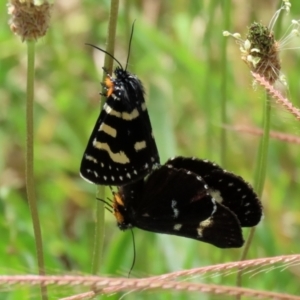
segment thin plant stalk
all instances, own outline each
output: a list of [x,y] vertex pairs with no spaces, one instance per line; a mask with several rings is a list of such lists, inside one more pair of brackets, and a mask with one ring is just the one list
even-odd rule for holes
[[[263,191],[266,175],[269,144],[270,131],[271,109],[271,97],[267,92],[266,94],[264,106],[263,121],[263,133],[260,144],[258,153],[254,183],[254,188],[259,198],[261,198]],[[255,227],[252,227],[249,232],[249,234],[242,252],[240,260],[245,260],[249,250],[255,231]],[[237,277],[237,286],[241,286],[242,282],[242,270],[239,270]]]
[[[92,274],[98,274],[102,260],[103,253],[104,237],[105,208],[103,201],[96,201],[96,215],[95,234],[93,250],[92,259]],[[106,51],[112,55],[114,54],[115,40],[117,24],[118,16],[119,0],[111,0],[111,3],[109,19],[107,39],[107,44]],[[109,55],[105,55],[104,65],[106,69],[111,75],[113,66],[113,60]],[[105,190],[104,186],[97,185],[96,197],[100,199],[105,199]],[[101,98],[101,108],[103,106],[105,99]],[[103,74],[103,82],[104,80],[107,74]]]
[[[43,248],[42,237],[35,193],[34,170],[34,118],[33,113],[34,91],[34,81],[35,71],[34,67],[35,61],[35,41],[31,40],[32,41],[27,41],[27,61],[28,65],[27,70],[27,90],[26,113],[26,172],[26,185],[27,197],[31,215],[33,226],[39,273],[41,275],[45,275]],[[41,284],[40,288],[42,297],[43,300],[47,300],[47,287]]]
[[[214,64],[213,60],[214,60],[212,48],[212,32],[214,27],[213,20],[215,20],[215,13],[218,7],[217,0],[213,0],[209,2],[208,9],[208,18],[207,16],[208,23],[207,23],[205,35],[203,40],[206,51],[206,55],[207,59],[206,69],[204,79],[204,88],[203,93],[206,97],[210,97],[212,92],[211,89],[211,78],[214,78],[215,74],[213,72],[213,68],[210,67]],[[211,137],[213,136],[213,127],[211,122],[207,121],[206,124],[205,148],[205,157],[209,157],[211,153],[211,149],[213,148],[213,145]],[[206,101],[205,106],[206,116],[207,120],[212,120],[213,118],[213,110],[214,106],[212,101]]]
[[[227,39],[222,39],[221,54],[222,73],[221,90],[221,124],[227,124],[227,110],[226,112],[227,104],[227,98],[228,82],[227,78],[228,74],[227,49]],[[221,164],[226,168],[226,160],[227,142],[226,129],[222,125],[220,136],[220,145],[221,153],[220,151],[221,159]],[[230,28],[230,19],[231,1],[223,1],[224,28]]]
[[266,93],[266,98],[264,106],[264,115],[263,130],[263,134],[260,145],[259,149],[257,165],[256,174],[255,172],[254,188],[256,191],[259,197],[261,197],[263,192],[264,185],[266,176],[267,164],[267,160],[269,144],[270,131],[271,109],[271,103],[272,99],[268,93]]

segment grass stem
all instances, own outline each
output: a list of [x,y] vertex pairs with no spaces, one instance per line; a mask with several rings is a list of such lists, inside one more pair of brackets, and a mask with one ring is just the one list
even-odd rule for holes
[[[266,176],[268,155],[269,143],[270,130],[271,110],[271,102],[270,104],[271,99],[270,94],[266,93],[263,116],[263,134],[260,143],[257,159],[256,169],[254,183],[254,188],[259,198],[261,198],[263,191]],[[249,234],[242,252],[240,260],[245,260],[247,256],[250,246],[252,242],[255,231],[255,227],[250,229]],[[241,286],[242,282],[242,270],[239,270],[237,277],[237,286]]]
[[[27,41],[27,89],[26,112],[26,171],[25,169],[26,177],[26,185],[27,197],[31,215],[33,226],[35,241],[39,273],[41,275],[45,275],[43,248],[42,237],[38,212],[35,192],[34,171],[34,115],[33,111],[34,103],[34,88],[35,66],[35,41]],[[45,300],[47,299],[47,287],[41,284],[40,288],[41,290],[42,299]]]
[[[105,211],[104,207],[104,203],[100,201],[96,201],[96,213],[95,236],[92,259],[92,274],[98,274],[101,263],[103,254],[104,234]],[[107,40],[107,44],[106,51],[112,55],[114,55],[114,51],[116,31],[117,25],[118,16],[119,0],[112,0],[111,3],[109,19]],[[109,56],[105,54],[105,60],[104,65],[106,69],[111,75],[113,66],[113,59]],[[105,199],[105,190],[104,186],[97,186],[96,197],[101,199]],[[101,107],[103,106],[105,99],[101,98]],[[103,74],[103,83],[106,76],[106,74]]]
[[[222,73],[221,90],[221,125],[227,124],[227,109],[228,87],[228,73],[227,50],[227,39],[222,39],[221,54]],[[220,159],[222,167],[226,167],[227,140],[226,128],[223,126],[221,126],[220,141],[220,146],[221,152],[220,150],[221,159]],[[223,1],[223,11],[224,21],[223,28],[230,28],[230,21],[231,1]]]

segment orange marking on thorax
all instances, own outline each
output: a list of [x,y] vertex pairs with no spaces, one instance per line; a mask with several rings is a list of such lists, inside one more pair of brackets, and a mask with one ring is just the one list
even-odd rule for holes
[[113,213],[118,223],[118,224],[122,224],[124,222],[124,218],[122,214],[120,213],[119,208],[121,205],[123,208],[124,204],[121,196],[117,193],[114,194],[113,209]]
[[107,95],[106,95],[107,97],[111,96],[111,95],[113,92],[114,88],[114,84],[112,80],[111,81],[110,77],[106,77],[105,81],[105,85],[107,89]]

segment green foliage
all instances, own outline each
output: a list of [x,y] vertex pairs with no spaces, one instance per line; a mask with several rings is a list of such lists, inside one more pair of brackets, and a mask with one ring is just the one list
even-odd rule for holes
[[[220,134],[223,125],[260,127],[263,109],[263,93],[251,87],[251,77],[245,65],[239,58],[239,50],[233,39],[227,42],[227,95],[221,87],[224,64],[221,58],[224,45],[222,30],[245,32],[250,23],[255,20],[268,24],[270,17],[270,7],[262,2],[242,0],[230,9],[231,28],[223,28],[222,1],[121,1],[117,31],[115,56],[125,66],[127,55],[131,22],[136,21],[128,69],[139,76],[146,89],[149,113],[162,162],[175,155],[195,156],[216,161],[231,171],[253,183],[254,166],[260,137],[241,132],[227,131],[226,162],[220,162],[221,153]],[[105,44],[110,1],[55,1],[50,28],[46,36],[36,44],[35,112],[35,185],[42,230],[47,274],[90,274],[94,233],[95,187],[82,180],[78,174],[82,155],[100,109],[99,101],[100,81],[104,55],[84,45],[88,42],[104,48]],[[24,185],[26,72],[26,45],[11,33],[4,20],[9,20],[3,8],[0,12],[1,19],[0,85],[0,223],[1,239],[0,244],[1,274],[37,274],[36,258],[32,226]],[[258,227],[248,257],[256,258],[295,253],[299,248],[300,210],[299,163],[298,145],[271,139],[269,152],[266,182],[262,199],[266,216]],[[134,230],[136,242],[137,260],[131,275],[139,277],[160,274],[177,270],[238,260],[241,249],[222,250],[191,240]],[[104,253],[101,274],[126,276],[131,266],[133,253],[131,232],[119,232],[113,216],[107,212],[106,219]],[[243,280],[246,287],[268,290],[273,290],[276,282],[276,291],[300,295],[299,275],[286,268],[282,273],[275,270],[254,276],[244,275]],[[296,66],[300,64],[298,51],[291,50],[282,53],[282,69],[290,84],[289,97],[292,101],[299,99],[299,76]],[[276,106],[273,110],[271,129],[291,134],[299,134],[299,124]],[[0,288],[1,299],[34,299],[38,292],[38,288],[21,287],[9,293]],[[153,299],[154,295],[160,299],[186,299],[186,293],[153,292],[143,294],[143,299]],[[284,16],[281,25],[284,33],[290,19],[300,17],[300,3],[294,1],[290,16]],[[205,278],[205,282],[234,285],[236,275]],[[82,291],[51,288],[50,299]],[[227,98],[227,124],[221,124],[221,97]],[[141,299],[141,293],[131,293],[129,299]],[[119,299],[120,295],[114,295],[108,299]]]

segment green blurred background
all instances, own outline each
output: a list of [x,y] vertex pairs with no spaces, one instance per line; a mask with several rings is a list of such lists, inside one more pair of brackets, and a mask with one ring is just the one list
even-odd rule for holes
[[[180,1],[120,1],[115,57],[125,66],[127,56],[129,37],[132,24],[136,19],[128,70],[138,75],[145,87],[150,117],[162,162],[175,155],[195,156],[213,160],[249,181],[253,181],[259,136],[228,130],[225,148],[221,145],[221,130],[223,125],[261,127],[264,97],[263,90],[252,88],[252,79],[246,65],[240,60],[239,47],[233,39],[222,37],[223,30],[245,34],[251,22],[257,20],[267,25],[273,14],[280,5],[279,1],[242,0]],[[71,0],[67,1],[55,1],[49,31],[36,45],[35,110],[35,168],[36,192],[43,236],[46,267],[48,274],[90,274],[94,234],[95,186],[84,181],[78,176],[80,162],[90,134],[98,115],[104,54],[84,44],[89,42],[105,49],[110,1]],[[0,13],[0,146],[0,261],[0,275],[37,274],[33,231],[24,185],[26,73],[26,45],[9,30],[5,3],[2,1]],[[270,140],[267,177],[263,197],[265,217],[258,227],[248,258],[255,258],[298,253],[300,245],[299,156],[298,145],[276,140]],[[207,244],[183,238],[150,233],[136,229],[135,234],[137,256],[132,277],[156,275],[178,270],[237,260],[242,249],[222,250]],[[119,231],[113,216],[107,212],[106,218],[103,262],[100,273],[112,276],[127,276],[133,258],[132,233]],[[243,275],[243,282],[246,287],[296,294],[300,294],[300,268],[296,267],[259,273],[255,276]],[[300,107],[299,73],[300,53],[298,49],[281,52],[282,69],[289,83],[289,97],[296,106]],[[299,136],[299,124],[279,106],[273,105],[271,129]],[[127,299],[199,299],[197,294],[163,292],[130,293]],[[8,289],[2,287],[0,291],[2,299],[33,299],[38,296],[39,289],[16,288]],[[284,14],[280,22],[279,37],[284,33],[292,20],[300,18],[300,1],[293,1],[290,16]],[[235,284],[234,275],[197,278],[197,282]],[[50,299],[85,291],[85,289],[49,289]],[[221,119],[221,99],[227,99],[227,125]],[[229,8],[228,12],[224,12],[225,1]],[[293,46],[300,46],[299,38]],[[108,298],[119,299],[120,294]],[[227,19],[230,27],[224,27]],[[226,49],[227,57],[223,58]]]

